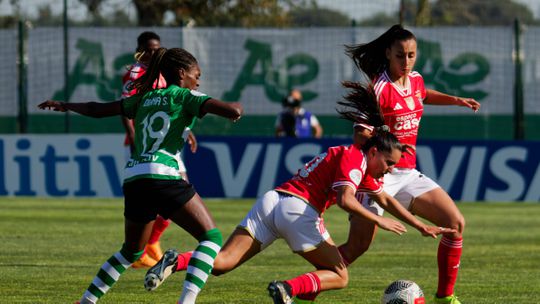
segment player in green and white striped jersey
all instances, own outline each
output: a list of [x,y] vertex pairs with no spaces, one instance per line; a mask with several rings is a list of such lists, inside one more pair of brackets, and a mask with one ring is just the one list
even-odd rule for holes
[[[141,256],[151,230],[153,221],[158,214],[173,221],[195,237],[199,242],[189,263],[191,267],[186,276],[183,289],[179,302],[184,304],[193,303],[212,269],[214,260],[222,246],[222,237],[210,213],[192,185],[183,180],[178,170],[179,155],[183,145],[182,134],[185,127],[191,124],[194,117],[201,117],[209,112],[235,121],[239,119],[243,111],[241,104],[236,102],[226,103],[195,91],[199,87],[200,69],[196,59],[186,50],[178,48],[167,49],[161,48],[153,56],[146,74],[134,82],[135,87],[139,93],[129,98],[108,103],[87,102],[83,103],[67,103],[49,100],[39,104],[39,108],[65,112],[71,111],[84,115],[98,118],[116,115],[122,115],[135,120],[135,149],[130,160],[126,163],[123,189],[125,198],[125,241],[120,251],[115,253],[104,263],[80,301],[81,304],[96,303],[110,288],[128,267]],[[168,84],[167,88],[153,90],[153,84],[161,73]]]

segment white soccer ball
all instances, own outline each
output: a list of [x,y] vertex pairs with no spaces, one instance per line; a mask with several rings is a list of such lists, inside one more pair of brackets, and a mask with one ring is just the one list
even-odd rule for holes
[[425,304],[424,294],[420,287],[414,282],[409,280],[398,280],[391,283],[386,289],[381,300],[381,304]]

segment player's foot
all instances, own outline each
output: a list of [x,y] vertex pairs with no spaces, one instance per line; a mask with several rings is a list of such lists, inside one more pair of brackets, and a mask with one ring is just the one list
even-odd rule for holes
[[163,253],[159,242],[156,242],[152,244],[147,244],[145,249],[146,249],[147,256],[148,255],[156,261],[158,261],[163,257]]
[[269,284],[267,288],[269,292],[270,297],[274,300],[274,304],[292,304],[291,288],[290,285],[285,282],[281,281],[276,281],[274,280]]
[[174,249],[168,249],[164,254],[161,260],[155,265],[147,271],[145,276],[144,285],[146,290],[151,291],[155,290],[159,285],[161,285],[166,278],[176,271],[177,267],[178,252]]
[[153,266],[157,263],[157,260],[156,260],[152,258],[147,254],[144,254],[144,255],[132,264],[132,268],[140,269],[141,268],[149,268]]
[[435,295],[434,299],[434,303],[437,304],[461,304],[461,303],[456,296],[452,294],[452,295],[445,297],[440,298]]

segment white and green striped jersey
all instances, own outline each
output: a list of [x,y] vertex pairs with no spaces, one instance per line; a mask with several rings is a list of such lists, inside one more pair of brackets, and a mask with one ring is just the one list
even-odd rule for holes
[[205,101],[212,98],[204,94],[171,84],[168,88],[154,90],[143,95],[137,94],[123,100],[122,106],[124,115],[129,118],[134,120],[135,136],[135,149],[126,165],[124,172],[124,182],[142,178],[149,178],[167,180],[182,179],[177,167],[180,159],[180,152],[184,144],[182,134],[185,128],[193,123],[195,117],[200,117],[200,107]]

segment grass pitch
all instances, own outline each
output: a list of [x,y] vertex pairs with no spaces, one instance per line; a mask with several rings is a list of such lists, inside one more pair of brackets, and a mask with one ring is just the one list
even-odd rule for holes
[[[41,199],[1,198],[0,206],[0,303],[72,303],[80,297],[104,261],[121,246],[123,238],[123,205],[121,200],[93,199]],[[522,304],[535,302],[540,292],[540,204],[508,203],[461,203],[459,206],[467,221],[461,265],[456,292],[463,303],[474,304]],[[409,279],[418,283],[426,294],[429,303],[437,283],[436,251],[439,241],[422,237],[414,228],[408,227],[409,232],[401,237],[381,230],[370,250],[350,267],[350,282],[346,289],[323,293],[318,299],[318,303],[379,303],[383,291],[390,282],[397,279]],[[272,279],[288,279],[313,269],[308,263],[290,251],[284,242],[280,240],[239,268],[221,277],[211,277],[198,299],[198,303],[272,303],[266,292],[266,286]],[[181,290],[184,274],[176,274],[152,294],[143,289],[144,270],[129,269],[99,303],[176,303]],[[248,211],[254,200],[205,200],[226,238]],[[325,222],[334,240],[339,244],[345,240],[348,230],[347,214],[337,207],[332,207],[325,216]],[[173,223],[162,237],[162,248],[175,247],[181,251],[192,250],[197,243]]]

